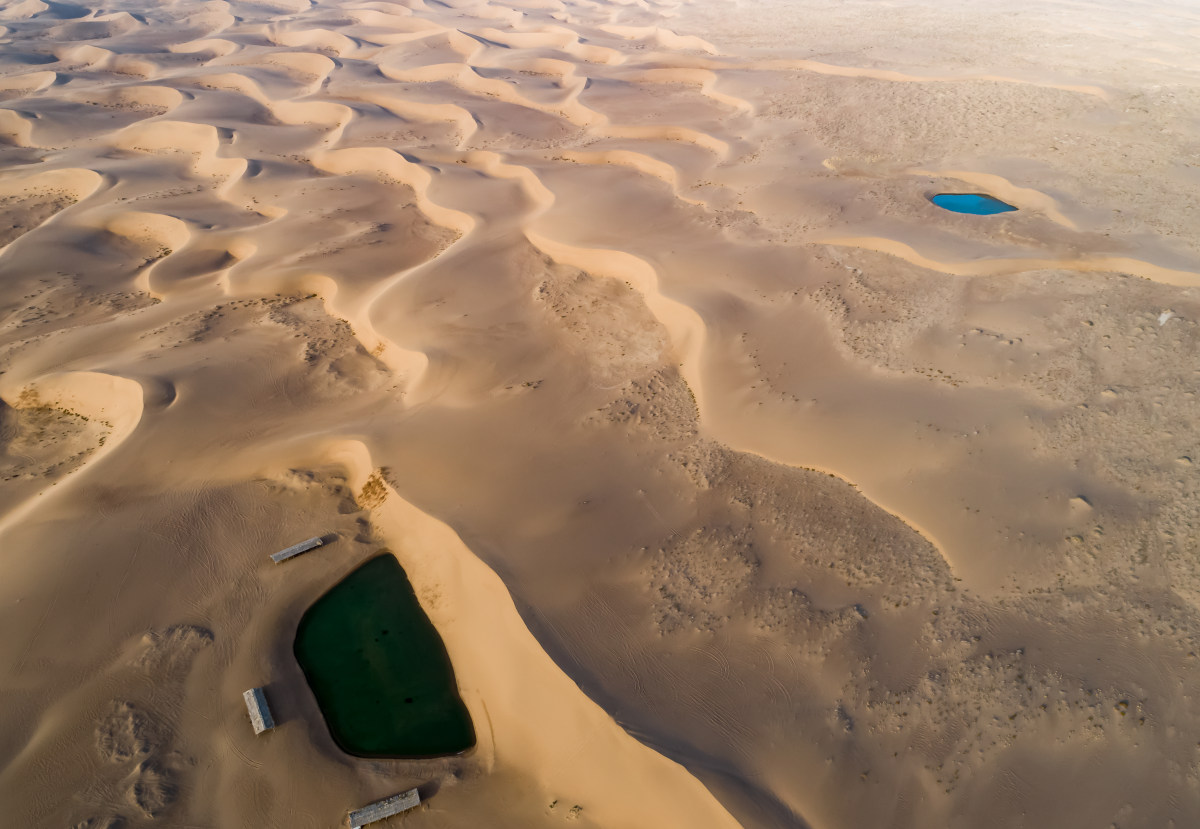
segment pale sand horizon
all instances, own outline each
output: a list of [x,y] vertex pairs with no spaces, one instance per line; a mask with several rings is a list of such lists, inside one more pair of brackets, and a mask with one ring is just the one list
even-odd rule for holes
[[[1013,1],[982,8],[945,2],[482,0],[180,0],[152,6],[22,0],[0,9],[0,619],[0,823],[38,827],[339,826],[350,809],[416,785],[430,798],[391,826],[796,829],[1191,826],[1200,822],[1200,543],[1200,418],[1195,391],[1200,375],[1200,15],[1185,4]],[[479,743],[463,756],[421,761],[350,758],[335,746],[290,649],[300,614],[341,577],[380,549],[395,552],[448,649]],[[938,192],[988,192],[1019,209],[989,218],[951,214],[929,203]],[[240,694],[265,684],[279,727],[256,738]],[[337,541],[276,567],[268,555],[312,535]]]

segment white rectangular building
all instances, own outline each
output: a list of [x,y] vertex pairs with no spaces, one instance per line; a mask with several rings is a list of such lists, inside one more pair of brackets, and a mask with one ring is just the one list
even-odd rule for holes
[[418,790],[414,788],[368,805],[349,813],[349,822],[351,829],[358,829],[370,823],[375,822],[416,807],[420,802]]
[[265,731],[274,728],[274,721],[266,700],[263,688],[259,687],[244,691],[243,696],[255,733],[260,734]]
[[270,556],[275,563],[279,563],[293,557],[321,546],[326,542],[320,537],[314,537],[275,553]]

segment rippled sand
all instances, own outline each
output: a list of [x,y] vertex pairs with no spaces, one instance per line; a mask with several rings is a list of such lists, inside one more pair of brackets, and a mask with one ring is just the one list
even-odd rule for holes
[[[27,0],[0,9],[0,651],[0,801],[5,821],[34,827],[337,826],[348,809],[418,784],[428,802],[394,824],[415,827],[970,827],[1186,827],[1200,822],[1200,543],[1200,328],[1200,15],[1185,6],[1019,1],[986,8],[935,3],[538,0],[115,3],[100,7]],[[299,615],[330,585],[380,548],[395,551],[448,647],[480,744],[464,757],[422,762],[353,759],[336,750],[290,651]],[[988,192],[1019,210],[987,218],[946,213],[928,201],[937,192]],[[279,727],[255,738],[240,693],[265,684]],[[280,566],[268,554],[320,533],[338,540]]]

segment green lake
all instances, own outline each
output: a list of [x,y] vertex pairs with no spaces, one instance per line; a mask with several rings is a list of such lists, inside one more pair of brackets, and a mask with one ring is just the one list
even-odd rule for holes
[[471,718],[459,695],[452,665],[438,632],[423,611],[405,573],[394,555],[384,554],[368,560],[317,600],[301,618],[293,650],[339,747],[353,755],[369,757],[428,757],[459,754],[476,744]]

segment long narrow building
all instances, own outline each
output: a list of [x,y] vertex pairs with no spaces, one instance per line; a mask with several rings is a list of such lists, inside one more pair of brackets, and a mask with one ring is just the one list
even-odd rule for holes
[[265,696],[263,688],[259,687],[244,691],[243,696],[255,734],[260,734],[267,730],[273,729],[275,725],[268,705]]
[[326,542],[320,537],[313,537],[271,555],[271,559],[276,563],[279,563],[293,557],[321,546]]
[[414,788],[368,805],[349,813],[349,822],[351,829],[360,829],[367,824],[375,822],[416,807],[420,802],[418,790]]

